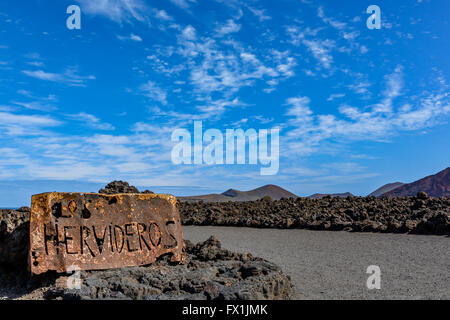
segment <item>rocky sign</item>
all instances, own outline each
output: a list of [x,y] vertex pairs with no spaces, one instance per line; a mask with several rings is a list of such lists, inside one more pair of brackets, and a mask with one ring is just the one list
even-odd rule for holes
[[30,225],[30,240],[29,263],[32,274],[40,274],[50,270],[65,272],[70,268],[77,267],[81,270],[93,270],[152,264],[160,255],[171,254],[171,262],[180,263],[185,263],[185,250],[179,213],[176,204],[176,198],[170,195],[148,194],[115,194],[111,195],[90,193],[54,193],[35,194],[32,198]]

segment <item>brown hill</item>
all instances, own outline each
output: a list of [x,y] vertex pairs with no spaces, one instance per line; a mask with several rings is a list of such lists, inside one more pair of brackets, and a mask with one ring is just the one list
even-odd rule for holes
[[353,196],[353,194],[346,192],[347,193],[342,193],[328,194],[324,194],[316,193],[307,197],[307,198],[314,199],[321,199],[327,196],[331,196],[333,198],[337,197],[341,198],[345,198],[349,196]]
[[434,175],[431,175],[411,183],[407,184],[388,192],[383,194],[383,196],[393,197],[406,196],[415,196],[418,192],[425,191],[429,196],[436,197],[450,197],[450,166],[444,170]]
[[176,197],[182,201],[196,201],[215,202],[238,201],[252,201],[260,199],[264,197],[268,196],[275,200],[278,200],[282,198],[297,198],[296,195],[278,186],[274,185],[267,185],[248,191],[242,191],[234,189],[230,189],[226,191],[221,194],[211,194],[195,196]]
[[382,195],[404,185],[404,183],[398,182],[393,182],[395,183],[390,183],[382,186],[371,193],[370,192],[369,196],[373,196],[377,197]]

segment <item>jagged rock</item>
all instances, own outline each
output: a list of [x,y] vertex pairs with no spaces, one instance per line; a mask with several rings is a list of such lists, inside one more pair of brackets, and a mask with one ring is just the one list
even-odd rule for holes
[[366,197],[355,197],[339,198],[325,197],[321,199],[295,198],[268,201],[226,202],[178,202],[183,225],[207,225],[240,226],[266,228],[305,228],[315,230],[340,230],[366,232],[418,233],[425,234],[450,234],[450,198],[435,198],[429,197],[425,194],[418,194],[417,197],[384,198]]
[[0,265],[4,265],[16,267],[22,267],[27,265],[27,254],[29,242],[29,218],[30,214],[29,211],[23,210],[19,211],[11,210],[0,210]]
[[127,182],[119,181],[113,181],[106,185],[105,189],[100,189],[97,193],[106,194],[129,193],[139,193],[139,191],[136,187],[132,186],[130,186]]
[[148,194],[152,194],[155,193],[149,190],[145,190],[141,192],[135,187],[134,186],[130,186],[128,182],[120,181],[115,181],[108,183],[105,187],[105,188],[99,190],[98,193],[105,194],[129,193],[139,193]]
[[279,267],[265,260],[246,254],[235,253],[221,248],[220,242],[211,236],[208,240],[194,245],[190,241],[186,240],[186,250],[187,256],[186,265],[177,265],[169,266],[167,261],[161,260],[152,265],[145,267],[134,267],[100,271],[85,271],[81,272],[82,285],[80,290],[66,288],[66,278],[56,279],[53,285],[45,290],[44,297],[48,299],[117,299],[188,300],[284,299],[288,299],[292,291],[292,285],[289,277],[283,274]]
[[422,191],[417,193],[417,198],[419,199],[426,200],[428,197],[427,193]]

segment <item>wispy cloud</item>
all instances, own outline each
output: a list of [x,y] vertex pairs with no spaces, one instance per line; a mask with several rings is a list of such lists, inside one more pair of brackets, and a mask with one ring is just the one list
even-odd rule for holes
[[171,0],[169,1],[180,8],[185,9],[189,8],[190,4],[195,3],[196,3],[196,0]]
[[101,0],[97,1],[87,0],[75,0],[81,4],[83,13],[94,15],[98,15],[106,17],[114,21],[118,22],[131,21],[132,19],[137,20],[143,22],[146,20],[146,15],[147,7],[143,1],[139,0]]
[[266,20],[270,20],[271,18],[271,17],[265,14],[265,10],[263,9],[258,9],[247,5],[247,8],[258,18],[260,22],[262,22]]
[[330,53],[331,49],[335,47],[335,41],[326,39],[328,40],[303,40],[303,44],[304,44],[323,67],[329,69],[333,61],[333,57]]
[[315,114],[310,107],[311,101],[308,97],[295,97],[287,99],[288,109],[286,114],[290,117],[288,124],[292,129],[288,131],[289,150],[294,150],[293,146],[295,145],[299,153],[309,154],[318,151],[317,147],[326,140],[331,140],[335,142],[368,141],[385,141],[402,131],[419,130],[439,123],[439,118],[450,114],[450,93],[444,92],[431,94],[424,92],[420,98],[411,99],[408,104],[394,111],[393,104],[393,99],[401,95],[402,82],[401,73],[402,67],[398,66],[393,73],[386,76],[386,89],[382,92],[383,97],[380,103],[359,108],[343,104],[339,109],[339,115],[327,114]]
[[157,101],[165,105],[167,104],[167,91],[159,87],[156,83],[152,81],[148,81],[148,82],[140,86],[140,90],[142,94],[151,99],[155,101]]
[[331,94],[327,99],[327,101],[333,101],[333,100],[345,97],[345,94],[343,93],[339,93],[341,94]]
[[117,37],[118,39],[123,41],[128,40],[130,40],[138,42],[142,42],[143,40],[140,36],[133,34],[128,35],[130,36],[122,36],[118,35]]
[[0,127],[2,133],[8,136],[26,136],[41,135],[44,128],[56,127],[62,124],[61,122],[49,116],[33,115],[18,114],[9,112],[0,112]]
[[324,10],[322,6],[320,6],[317,11],[317,13],[318,17],[322,19],[323,22],[329,24],[334,28],[338,29],[339,30],[343,30],[346,28],[347,24],[345,23],[332,18],[325,15]]
[[81,112],[77,114],[69,114],[65,116],[73,121],[77,121],[81,123],[81,124],[94,129],[103,130],[114,130],[115,128],[111,124],[102,122],[99,118],[91,114],[85,113],[86,112]]
[[183,59],[187,59],[187,64],[190,74],[190,82],[195,87],[194,91],[201,94],[210,94],[213,92],[221,92],[227,99],[240,90],[240,88],[254,85],[255,81],[260,80],[271,81],[270,85],[276,85],[280,80],[291,77],[294,74],[292,70],[296,63],[294,58],[289,56],[289,52],[272,51],[262,57],[256,55],[256,52],[251,52],[235,40],[224,41],[223,45],[219,46],[214,39],[206,37],[198,38],[196,30],[191,26],[187,26],[178,38],[179,48],[177,52]]
[[221,37],[227,34],[238,32],[241,28],[241,25],[237,24],[231,19],[228,19],[226,23],[216,28],[215,32],[218,37]]
[[51,104],[46,103],[41,101],[23,102],[14,101],[13,104],[21,106],[27,109],[34,110],[36,110],[48,112],[53,111],[57,109],[57,107]]
[[48,72],[41,70],[37,70],[33,71],[27,70],[22,71],[22,73],[30,77],[46,81],[65,83],[71,86],[85,86],[88,80],[92,80],[97,79],[92,75],[86,76],[82,76],[77,73],[78,72],[77,68],[68,68],[62,73],[54,73]]
[[159,19],[162,20],[166,21],[170,21],[174,20],[173,17],[169,16],[165,10],[159,10],[155,9],[154,12],[154,16]]

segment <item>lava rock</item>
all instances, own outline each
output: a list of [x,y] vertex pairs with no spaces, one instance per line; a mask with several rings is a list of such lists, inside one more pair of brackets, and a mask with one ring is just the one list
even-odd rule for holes
[[427,193],[426,193],[422,191],[417,193],[417,198],[419,199],[426,200],[428,197]]
[[186,239],[186,265],[169,265],[163,259],[149,266],[141,267],[132,267],[101,271],[81,271],[81,289],[71,289],[65,288],[65,281],[58,281],[45,291],[44,297],[48,299],[130,299],[159,300],[232,300],[243,299],[247,300],[264,299],[288,299],[293,291],[290,277],[282,273],[279,267],[263,259],[254,257],[248,254],[235,253],[221,248],[220,242],[211,236],[208,240],[194,245]]
[[15,267],[23,267],[27,265],[27,255],[29,243],[29,220],[30,212],[24,210],[20,211],[10,210],[0,210],[0,265],[3,265]]
[[295,198],[267,201],[260,200],[243,202],[190,202],[178,201],[179,209],[183,225],[207,225],[238,226],[264,228],[303,228],[315,230],[341,230],[357,232],[380,232],[434,234],[450,234],[450,198],[435,198],[429,197],[424,193],[420,193],[415,197],[382,198],[370,197],[354,197],[340,198],[324,197],[320,199]]
[[103,189],[99,189],[98,193],[105,194],[109,194],[128,193],[139,193],[139,191],[136,187],[132,186],[130,186],[127,182],[119,181],[113,181],[106,185],[107,186]]

